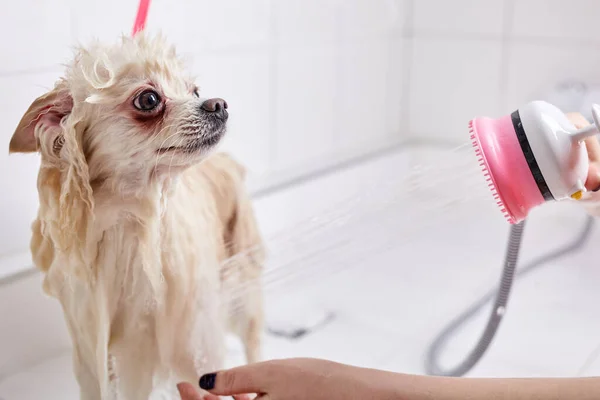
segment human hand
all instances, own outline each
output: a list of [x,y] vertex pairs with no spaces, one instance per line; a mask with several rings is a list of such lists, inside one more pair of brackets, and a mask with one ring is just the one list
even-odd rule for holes
[[[217,396],[236,396],[249,393],[257,394],[259,400],[331,400],[355,398],[364,398],[375,399],[389,397],[386,393],[392,393],[392,384],[391,373],[381,371],[364,369],[317,359],[285,359],[254,364],[203,376],[200,380],[201,388]],[[190,385],[179,384],[183,400],[200,400],[203,398],[197,394]],[[206,400],[213,400],[215,397],[205,397]]]
[[200,380],[200,387],[212,393],[202,397],[191,384],[178,384],[182,400],[217,400],[219,396],[233,396],[237,400],[249,400],[248,396],[240,396],[239,393],[258,393],[257,400],[338,400],[359,399],[382,400],[388,399],[427,400],[435,399],[456,400],[470,399],[475,400],[503,399],[520,400],[571,398],[581,400],[597,400],[600,396],[600,378],[549,378],[513,379],[483,378],[456,378],[410,375],[361,368],[315,359],[288,359],[254,364],[203,376]]
[[[585,186],[588,191],[597,192],[600,188],[600,144],[596,135],[585,139],[589,162],[588,174]],[[577,129],[581,129],[591,124],[579,113],[568,113],[567,116],[569,120]]]

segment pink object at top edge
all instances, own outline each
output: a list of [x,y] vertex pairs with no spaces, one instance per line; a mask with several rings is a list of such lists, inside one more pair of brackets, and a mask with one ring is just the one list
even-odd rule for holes
[[140,0],[139,2],[138,9],[132,32],[132,36],[134,36],[145,28],[148,12],[149,10],[150,0]]

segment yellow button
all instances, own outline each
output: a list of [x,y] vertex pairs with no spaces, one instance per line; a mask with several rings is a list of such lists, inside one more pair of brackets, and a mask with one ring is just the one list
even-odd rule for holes
[[579,200],[581,199],[583,194],[582,195],[582,191],[578,191],[574,193],[571,196],[572,199]]

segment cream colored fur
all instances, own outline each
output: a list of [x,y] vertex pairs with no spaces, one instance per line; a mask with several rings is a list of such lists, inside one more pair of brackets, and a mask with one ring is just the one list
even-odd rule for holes
[[[249,362],[258,361],[263,320],[262,297],[258,282],[263,264],[262,245],[249,199],[244,188],[244,169],[224,153],[212,155],[212,145],[187,153],[169,152],[162,154],[158,149],[200,140],[224,129],[197,113],[202,100],[194,96],[193,82],[171,47],[161,38],[142,34],[108,47],[98,43],[78,50],[65,75],[49,93],[35,100],[21,121],[11,141],[11,152],[40,151],[42,160],[38,178],[39,212],[33,227],[31,246],[34,262],[45,275],[44,290],[60,301],[73,342],[74,370],[81,389],[81,399],[90,400],[117,398],[131,400],[148,399],[152,391],[173,379],[195,381],[200,374],[223,367],[225,330],[232,329],[244,342]],[[140,123],[131,102],[141,88],[155,87],[166,101],[164,116]]]

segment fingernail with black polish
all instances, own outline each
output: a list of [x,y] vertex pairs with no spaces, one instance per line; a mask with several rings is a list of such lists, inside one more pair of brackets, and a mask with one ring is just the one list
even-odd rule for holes
[[209,373],[211,374],[206,374],[202,376],[199,380],[199,385],[201,389],[206,390],[211,390],[215,388],[216,374],[214,373]]

